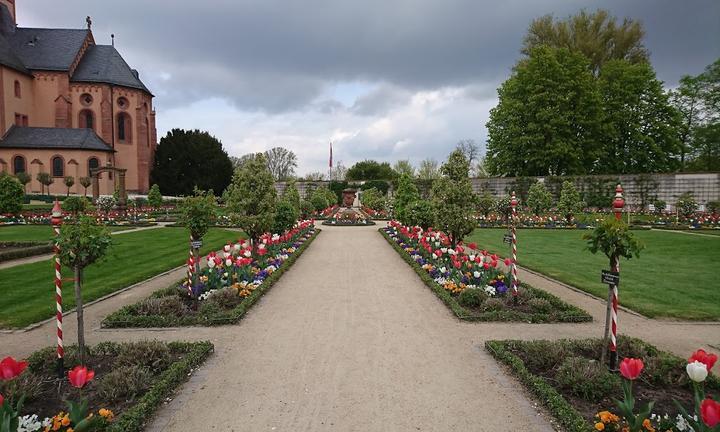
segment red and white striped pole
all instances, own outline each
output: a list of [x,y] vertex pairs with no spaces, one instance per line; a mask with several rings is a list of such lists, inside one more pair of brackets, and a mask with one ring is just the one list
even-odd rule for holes
[[518,287],[517,264],[517,246],[516,223],[517,208],[518,202],[514,191],[513,190],[510,203],[512,211],[512,221],[511,225],[512,235],[512,261],[511,265],[512,287],[512,292],[513,296],[518,296]]
[[[619,282],[612,285],[612,300],[611,323],[610,359],[610,370],[616,370],[618,366],[617,339],[618,304],[618,288]],[[614,210],[616,220],[621,221],[622,219],[622,213],[625,203],[625,201],[622,194],[623,190],[620,184],[617,184],[615,198],[613,202],[613,212]],[[619,262],[619,257],[615,256],[611,258],[611,271],[615,272],[619,274],[620,269]]]
[[195,259],[192,245],[193,241],[193,237],[194,236],[190,235],[190,244],[188,264],[187,274],[188,280],[188,292],[192,294],[193,283],[193,277],[195,269]]
[[60,227],[62,223],[62,211],[58,200],[56,198],[52,211],[51,223],[55,237],[54,250],[55,283],[56,299],[56,316],[57,338],[57,364],[58,376],[62,378],[64,375],[64,354],[63,339],[62,322],[63,318],[62,299],[62,280],[60,256],[59,238],[60,234]]

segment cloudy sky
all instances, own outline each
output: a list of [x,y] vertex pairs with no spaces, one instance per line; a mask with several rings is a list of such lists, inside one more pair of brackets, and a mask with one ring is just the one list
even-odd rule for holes
[[17,0],[19,26],[83,28],[86,14],[92,16],[96,43],[109,44],[111,32],[115,34],[117,48],[155,94],[159,137],[173,127],[206,129],[221,139],[228,153],[235,156],[283,145],[299,155],[299,174],[327,169],[329,141],[333,140],[335,160],[348,165],[363,159],[418,161],[426,157],[443,160],[459,139],[471,138],[484,146],[489,109],[497,103],[496,90],[518,58],[524,32],[532,19],[548,13],[563,18],[582,9],[608,8],[615,16],[641,20],[646,30],[646,44],[659,77],[671,88],[683,74],[696,74],[720,56],[720,0],[514,0],[492,1],[468,0],[153,0],[125,0],[121,2],[90,0],[55,0]]

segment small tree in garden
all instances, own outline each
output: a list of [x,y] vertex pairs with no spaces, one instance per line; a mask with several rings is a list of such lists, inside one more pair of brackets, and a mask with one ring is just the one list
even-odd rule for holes
[[398,221],[405,225],[408,225],[406,210],[407,206],[420,198],[419,192],[411,177],[406,172],[398,179],[398,187],[395,195],[394,206],[395,216]]
[[385,197],[380,191],[375,188],[371,188],[364,191],[361,196],[361,203],[365,206],[371,209],[378,211],[384,210],[386,206],[386,202]]
[[58,241],[60,252],[60,259],[63,265],[72,268],[74,272],[76,309],[78,328],[78,348],[80,364],[85,364],[85,346],[82,289],[83,272],[85,268],[102,258],[106,253],[112,242],[111,236],[106,228],[97,224],[93,218],[87,217],[80,217],[77,223],[63,225]]
[[30,183],[30,182],[32,178],[27,172],[23,171],[18,173],[15,176],[17,180],[21,183],[25,192],[27,191],[26,188],[27,184]]
[[[192,241],[201,241],[215,219],[216,215],[215,211],[216,207],[216,201],[212,191],[202,191],[196,188],[193,196],[187,197],[179,204],[180,215],[178,222],[186,227],[190,232]],[[199,258],[199,247],[193,246],[193,255]],[[199,271],[199,259],[195,261],[196,275]]]
[[511,205],[511,196],[506,196],[501,198],[500,198],[495,202],[495,206],[494,210],[503,217],[505,223],[509,222],[509,219],[512,212]]
[[79,196],[72,196],[65,199],[62,204],[62,208],[64,211],[72,213],[76,217],[80,214],[86,211],[89,205],[87,198]]
[[153,184],[150,189],[148,193],[147,199],[150,206],[154,207],[158,207],[162,206],[163,198],[158,184]]
[[0,214],[7,213],[15,215],[19,214],[22,209],[24,198],[24,192],[22,184],[15,178],[5,173],[0,173]]
[[296,185],[296,181],[293,179],[287,182],[287,184],[282,196],[283,199],[288,201],[295,208],[299,211],[300,209],[301,200],[299,192]]
[[474,209],[476,200],[469,177],[469,163],[460,150],[455,150],[449,157],[447,162],[440,168],[443,176],[435,181],[432,188],[432,201],[434,209],[435,226],[446,233],[454,246],[475,228]]
[[36,178],[41,185],[41,194],[44,195],[46,186],[48,189],[48,194],[49,192],[49,187],[53,182],[54,184],[54,180],[50,174],[45,172],[41,172],[36,175]]
[[70,188],[75,184],[75,178],[72,176],[65,176],[63,182],[67,189],[66,196],[69,196],[70,192]]
[[527,204],[534,214],[538,215],[549,210],[552,205],[552,194],[547,189],[544,184],[540,182],[535,182],[530,188],[528,192]]
[[560,197],[558,204],[558,209],[562,215],[566,218],[567,222],[570,223],[574,215],[580,212],[583,208],[584,204],[581,200],[580,195],[575,186],[571,181],[567,180],[563,182]]
[[87,196],[87,188],[91,186],[93,180],[89,177],[80,177],[79,179],[79,183],[84,189],[84,195]]
[[274,233],[281,234],[287,230],[291,229],[297,221],[300,215],[300,211],[288,200],[284,198],[277,203],[272,231]]
[[231,191],[228,195],[228,208],[235,214],[239,224],[251,239],[253,243],[264,233],[272,227],[275,209],[277,192],[274,186],[274,179],[267,167],[264,155],[259,153],[234,172]]
[[676,206],[678,211],[680,215],[687,219],[688,218],[692,217],[697,210],[698,206],[693,196],[692,192],[685,192],[679,196],[676,202]]
[[493,196],[486,190],[482,194],[478,195],[476,201],[477,211],[486,217],[488,216],[491,211],[495,208],[496,202]]
[[[608,257],[611,269],[616,272],[621,258],[629,259],[639,256],[639,252],[643,249],[643,245],[639,242],[629,230],[628,225],[621,220],[609,219],[604,221],[591,232],[584,235],[583,239],[587,241],[587,249],[594,254],[600,252],[604,254]],[[606,318],[604,337],[605,342],[600,361],[604,362],[607,354],[610,327],[609,312]],[[608,312],[611,305],[612,295],[608,296]]]
[[315,211],[321,211],[328,207],[329,203],[325,194],[321,189],[316,189],[311,196],[310,201],[312,204]]
[[96,205],[100,210],[104,211],[107,216],[111,210],[115,207],[116,203],[116,199],[112,196],[100,196],[96,201]]
[[426,230],[432,226],[434,222],[434,215],[432,203],[426,200],[416,200],[408,205],[406,208],[406,216],[410,225],[415,226],[419,226],[425,230]]
[[306,200],[302,200],[300,204],[300,213],[302,218],[305,219],[309,219],[312,215],[314,210],[314,206],[311,202]]

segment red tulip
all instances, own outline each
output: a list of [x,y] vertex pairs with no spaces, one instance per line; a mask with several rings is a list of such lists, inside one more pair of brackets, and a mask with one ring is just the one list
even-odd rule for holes
[[70,382],[74,387],[79,388],[83,388],[87,383],[93,379],[95,374],[93,370],[89,370],[84,366],[77,366],[68,372],[68,377]]
[[0,406],[1,408],[4,402],[4,398],[2,394],[0,394]]
[[477,244],[473,242],[472,242],[468,244],[468,247],[471,249],[476,250],[477,248]]
[[688,361],[688,363],[693,363],[691,362],[697,361],[706,365],[708,371],[710,371],[714,365],[718,358],[718,356],[712,353],[708,353],[702,349],[700,349],[695,352],[691,356]]
[[620,371],[622,376],[629,380],[635,380],[641,373],[644,367],[644,365],[641,359],[628,358],[624,358],[620,365]]
[[24,361],[17,362],[13,357],[5,357],[0,363],[0,380],[9,380],[14,378],[21,374],[27,366],[29,364]]
[[720,424],[720,403],[708,398],[702,401],[700,409],[703,422],[709,427],[712,428]]
[[512,260],[508,258],[507,257],[504,261],[504,263],[506,266],[510,266],[512,262]]

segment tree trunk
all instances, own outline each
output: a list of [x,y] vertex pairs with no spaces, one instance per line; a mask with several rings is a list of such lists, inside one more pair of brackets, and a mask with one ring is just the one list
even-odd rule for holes
[[76,266],[74,269],[75,281],[74,285],[75,289],[76,312],[77,318],[78,349],[79,359],[80,364],[85,364],[85,345],[84,330],[83,307],[81,287],[82,268]]

